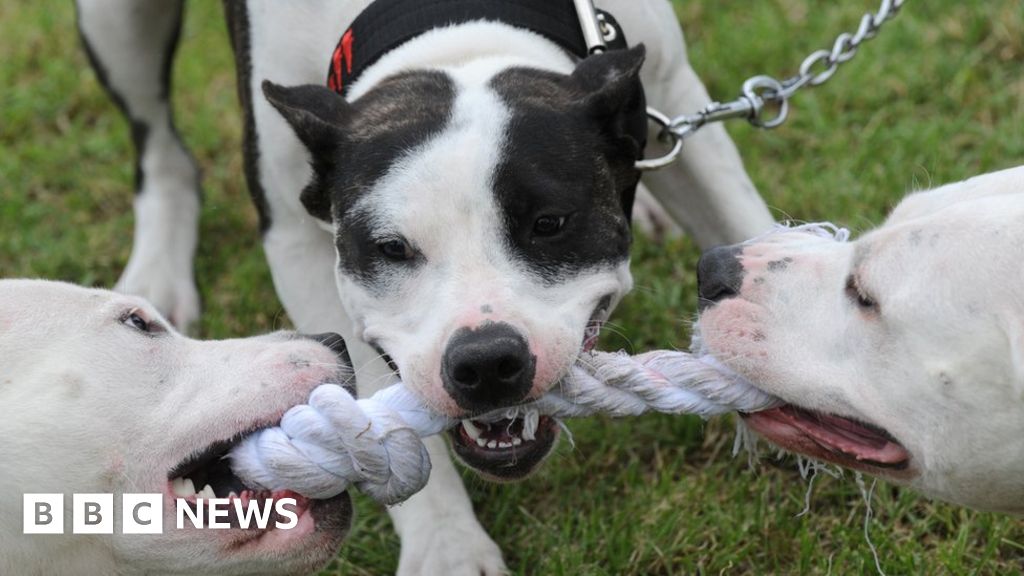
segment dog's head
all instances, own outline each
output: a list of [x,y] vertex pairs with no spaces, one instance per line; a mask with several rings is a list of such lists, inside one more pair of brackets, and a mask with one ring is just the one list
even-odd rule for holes
[[[583,347],[593,346],[598,326],[631,285],[628,262],[631,239],[629,216],[639,173],[634,166],[641,144],[629,135],[628,122],[643,101],[638,75],[644,56],[643,47],[587,58],[569,75],[484,61],[446,70],[407,71],[383,79],[352,103],[324,87],[284,88],[265,82],[263,90],[311,153],[314,178],[301,196],[306,209],[334,232],[337,255],[337,281],[342,302],[362,339],[389,357],[405,383],[418,391],[435,410],[460,418],[516,404],[544,393],[564,376]],[[487,472],[489,457],[515,449],[518,466],[489,470],[498,476],[516,476],[536,465],[509,425],[490,434],[470,423],[456,439],[464,459]],[[558,432],[553,422],[545,420],[541,427],[549,446]]]
[[[330,500],[310,501],[286,491],[270,494],[246,487],[231,471],[223,455],[247,433],[276,424],[289,407],[304,402],[313,388],[326,381],[339,382],[351,376],[339,337],[331,346],[285,333],[241,340],[210,342],[193,341],[174,332],[149,303],[134,297],[42,281],[0,281],[0,404],[9,409],[0,422],[0,539],[0,570],[6,573],[43,572],[87,574],[307,574],[325,564],[336,552],[351,522],[351,504],[347,493]],[[114,516],[113,536],[67,535],[59,538],[21,534],[22,493],[64,493],[66,527],[71,527],[72,493],[114,494],[115,509],[101,512]],[[275,528],[277,519],[287,524],[289,519],[275,516],[266,529],[240,527],[233,513],[221,519],[236,527],[225,529],[176,528],[177,497],[184,498],[191,507],[212,494],[221,499],[234,494],[245,500],[296,498],[297,505],[288,509],[298,517],[293,529]],[[163,509],[138,511],[138,519],[163,516],[163,534],[124,535],[121,520],[121,494],[163,494]]]
[[705,349],[758,386],[791,404],[745,417],[751,428],[784,448],[911,485],[927,495],[982,509],[1024,513],[1024,298],[1020,297],[1024,274],[1019,255],[1024,239],[1024,171],[1021,167],[908,197],[883,226],[854,242],[842,243],[801,231],[774,233],[745,244],[708,251],[698,267],[704,310],[698,327]]

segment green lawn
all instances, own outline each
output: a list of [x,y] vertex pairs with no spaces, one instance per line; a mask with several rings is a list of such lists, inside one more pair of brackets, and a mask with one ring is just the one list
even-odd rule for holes
[[[522,484],[496,486],[465,475],[479,513],[517,574],[871,574],[875,565],[863,531],[865,505],[851,475],[816,481],[809,513],[800,517],[807,486],[790,458],[765,457],[753,465],[731,456],[732,422],[653,416],[629,421],[592,420],[570,422],[576,446],[564,442],[542,472]],[[911,0],[901,16],[826,85],[797,96],[790,122],[774,132],[761,132],[739,123],[730,126],[753,178],[779,218],[835,221],[859,232],[874,226],[905,192],[1024,162],[1024,4],[1019,0]],[[131,238],[132,160],[127,127],[101,91],[77,42],[71,2],[2,1],[0,14],[0,277],[37,276],[110,287],[127,259]],[[219,2],[191,2],[174,79],[180,129],[203,167],[205,194],[198,276],[205,306],[200,334],[212,338],[248,335],[288,325],[272,288],[242,176],[239,121],[230,53]],[[828,45],[839,30],[854,30],[861,13],[876,6],[875,0],[753,0],[741,2],[690,0],[678,4],[694,63],[715,97],[732,99],[744,78],[755,73],[788,74],[810,50]],[[889,574],[1007,574],[1024,572],[1024,521],[926,502],[910,492],[878,484],[870,535]],[[635,257],[636,291],[617,312],[603,348],[686,347],[695,306],[694,265],[699,251],[686,239],[658,246],[639,238]],[[361,497],[355,529],[329,574],[380,574],[395,570],[399,547],[385,514]]]

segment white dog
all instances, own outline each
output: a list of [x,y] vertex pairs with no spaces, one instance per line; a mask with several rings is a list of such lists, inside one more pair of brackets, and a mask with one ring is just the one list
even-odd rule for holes
[[699,266],[701,296],[705,306],[698,328],[707,350],[760,388],[789,402],[784,407],[745,416],[745,422],[762,436],[785,449],[906,484],[928,496],[984,510],[1024,514],[1024,296],[1024,269],[1019,260],[1024,241],[1024,166],[982,176],[906,197],[881,227],[845,244],[800,231],[773,233],[739,245],[707,251]]
[[[566,44],[583,35],[571,0],[441,1],[369,0],[226,1],[246,127],[246,176],[261,217],[264,245],[277,291],[294,324],[304,332],[336,331],[347,339],[364,394],[393,381],[395,372],[437,410],[467,420],[450,438],[458,456],[489,477],[517,479],[533,471],[551,450],[559,432],[551,419],[543,419],[535,439],[522,438],[520,420],[489,427],[468,420],[476,413],[537,397],[560,380],[582,349],[593,345],[600,324],[629,288],[630,216],[640,174],[633,166],[643,150],[644,101],[670,115],[698,111],[710,100],[689,63],[672,5],[666,0],[604,0],[596,4],[619,20],[619,31],[634,47],[583,58]],[[192,273],[199,199],[196,170],[170,122],[168,74],[180,24],[181,0],[78,0],[80,29],[99,76],[130,120],[139,154],[135,246],[118,288],[148,297],[178,325],[185,325],[199,314]],[[711,125],[687,143],[681,160],[643,180],[669,213],[705,246],[738,241],[769,229],[772,221],[723,128]],[[494,575],[505,570],[499,550],[480,527],[440,438],[431,440],[433,475],[426,489],[392,514],[403,541],[400,573]]]
[[[294,528],[207,529],[175,529],[174,497],[242,494],[245,488],[219,457],[246,434],[277,423],[287,408],[305,402],[311,390],[325,381],[340,382],[352,374],[344,359],[343,343],[335,336],[330,348],[314,340],[283,333],[241,340],[202,342],[187,339],[172,330],[151,305],[139,298],[52,282],[0,280],[0,417],[0,574],[26,576],[63,575],[207,574],[213,576],[252,574],[306,574],[324,565],[337,551],[349,527],[353,509],[347,492],[330,500],[309,501],[289,492],[273,493],[272,498],[296,497]],[[66,527],[71,525],[73,492],[113,494],[117,503],[123,493],[164,493],[164,533],[160,535],[123,535],[118,511],[113,535],[74,535],[22,534],[22,495],[26,493],[64,493]],[[245,499],[267,497],[265,493],[244,492]]]

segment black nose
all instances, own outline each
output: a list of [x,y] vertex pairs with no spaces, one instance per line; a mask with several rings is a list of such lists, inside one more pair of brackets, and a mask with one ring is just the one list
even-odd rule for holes
[[301,336],[318,342],[332,350],[342,363],[347,365],[351,364],[345,341],[340,335],[332,332],[307,335],[303,334]]
[[524,337],[507,323],[491,323],[476,329],[462,328],[450,338],[442,360],[441,372],[444,387],[460,407],[469,411],[478,412],[509,406],[522,400],[530,390],[535,372],[536,359],[531,353]]
[[742,247],[733,245],[715,247],[705,251],[699,260],[697,268],[699,303],[699,309],[702,310],[723,299],[737,295],[740,290],[744,272],[739,257]]

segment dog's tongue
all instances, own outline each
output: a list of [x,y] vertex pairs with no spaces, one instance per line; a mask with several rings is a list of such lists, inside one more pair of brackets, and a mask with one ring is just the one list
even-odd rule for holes
[[[906,449],[893,440],[884,432],[851,420],[833,415],[814,413],[789,405],[770,410],[771,416],[784,421],[799,430],[825,448],[845,453],[862,461],[869,461],[884,464],[897,464],[908,460],[910,456]],[[764,417],[770,414],[761,413]]]

